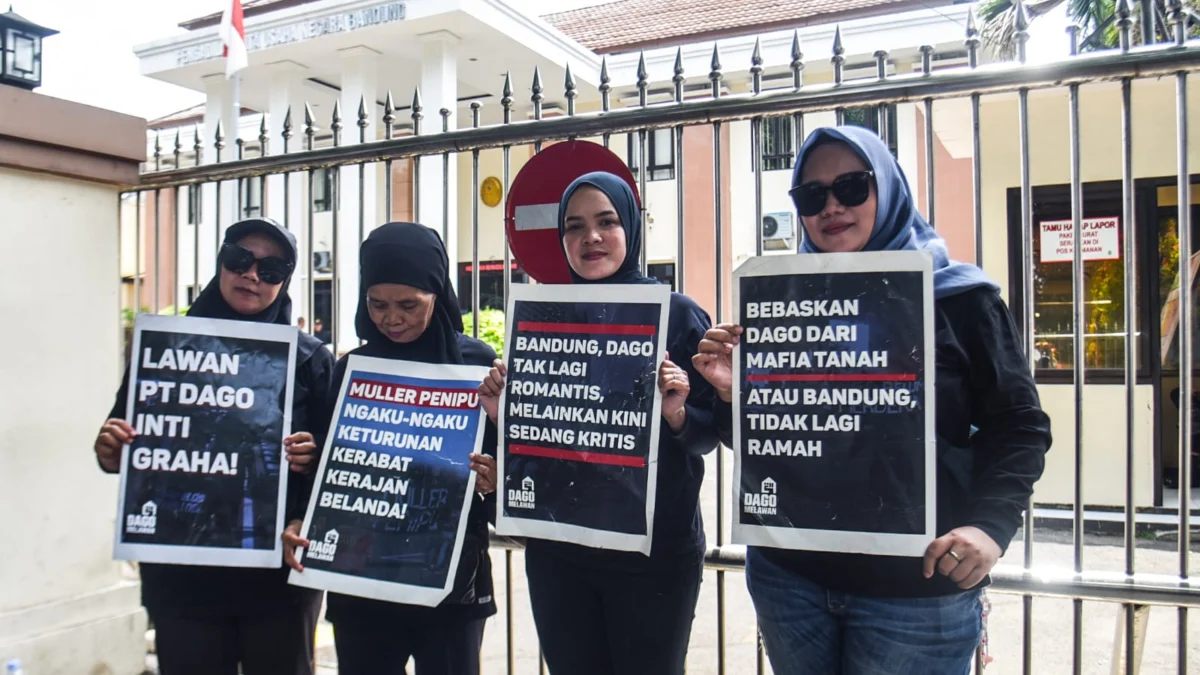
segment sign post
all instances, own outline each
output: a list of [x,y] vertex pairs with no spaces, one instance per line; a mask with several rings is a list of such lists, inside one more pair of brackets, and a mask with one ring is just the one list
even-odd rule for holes
[[541,284],[571,283],[567,264],[557,232],[559,203],[566,190],[575,179],[594,171],[604,171],[616,175],[630,185],[641,208],[635,179],[624,161],[604,146],[589,142],[576,140],[553,144],[532,157],[514,179],[505,208],[505,225],[508,242],[514,256],[529,276]]

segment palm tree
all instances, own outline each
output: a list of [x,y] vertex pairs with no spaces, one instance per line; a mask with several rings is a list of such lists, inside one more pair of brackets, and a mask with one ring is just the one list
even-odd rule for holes
[[[1110,48],[1119,45],[1119,34],[1116,17],[1119,0],[1026,0],[1024,9],[1028,20],[1033,21],[1066,3],[1068,17],[1081,27],[1081,50]],[[979,15],[984,24],[983,35],[985,41],[1003,58],[1012,58],[1016,50],[1015,4],[1013,0],[983,0],[979,7]],[[1154,5],[1156,41],[1171,40],[1173,28],[1169,22],[1172,0],[1129,0],[1135,20],[1139,15],[1137,4],[1148,1]],[[1200,0],[1184,0],[1184,16],[1191,34],[1200,24]],[[1135,23],[1133,31],[1134,40],[1140,40],[1140,24]]]

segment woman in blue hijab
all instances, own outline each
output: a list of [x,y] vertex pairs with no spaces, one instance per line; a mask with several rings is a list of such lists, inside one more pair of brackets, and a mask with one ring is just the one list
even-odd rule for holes
[[[667,357],[657,375],[662,398],[652,550],[650,556],[535,539],[528,539],[525,558],[532,608],[541,647],[552,675],[682,675],[701,578],[705,540],[697,498],[704,473],[703,455],[713,450],[718,440],[712,425],[712,389],[695,371],[690,361],[711,322],[705,312],[686,295],[672,293],[667,333]],[[574,284],[658,284],[640,272],[641,214],[630,186],[614,174],[595,172],[580,177],[567,188],[560,202],[558,228]],[[621,502],[621,471],[581,464],[562,471],[574,470],[583,508],[606,512],[610,520]],[[480,387],[482,405],[494,421],[506,374],[499,360]],[[625,323],[618,310],[603,317],[605,323]],[[579,316],[579,322],[600,322],[600,318]],[[621,396],[617,386],[607,400]],[[629,517],[645,517],[644,510]]]
[[[805,229],[800,254],[851,253],[860,251],[921,250],[932,254],[934,271],[936,367],[937,527],[940,536],[929,543],[923,559],[749,547],[746,578],[774,672],[813,675],[963,675],[969,673],[982,631],[982,592],[990,572],[1020,526],[1024,507],[1044,467],[1044,456],[1051,442],[1049,418],[1043,413],[1021,341],[997,287],[977,266],[950,260],[944,242],[915,208],[906,178],[886,145],[872,132],[855,126],[816,129],[800,149],[790,192]],[[725,443],[731,441],[732,358],[743,328],[724,323],[707,332],[693,363],[717,391],[716,422]]]

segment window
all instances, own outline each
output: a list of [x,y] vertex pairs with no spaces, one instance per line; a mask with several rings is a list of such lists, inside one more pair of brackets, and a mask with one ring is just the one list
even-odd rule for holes
[[330,167],[312,170],[312,195],[313,211],[318,212],[327,212],[332,210],[334,190],[334,175],[337,170]]
[[[1031,234],[1033,270],[1034,357],[1040,381],[1053,381],[1070,377],[1074,364],[1074,307],[1073,303],[1074,241],[1069,185],[1035,187],[1033,191],[1033,230]],[[1084,184],[1083,218],[1084,312],[1084,365],[1089,369],[1119,371],[1125,367],[1125,309],[1124,238],[1127,228],[1121,217],[1121,187],[1118,182]],[[1010,226],[1010,273],[1014,290],[1022,286],[1020,189],[1010,189],[1008,202]],[[1138,366],[1144,366],[1147,343],[1143,332],[1144,314],[1138,314]],[[1022,313],[1018,300],[1010,307],[1019,324]],[[1013,292],[1012,298],[1024,298],[1023,293]]]
[[885,113],[886,123],[886,128],[881,132],[879,121],[879,106],[871,106],[856,108],[850,108],[843,111],[845,124],[858,126],[870,129],[884,139],[893,155],[897,155],[897,114],[895,105],[887,105]]
[[186,190],[187,210],[187,224],[195,224],[199,223],[201,215],[201,185],[188,185]]
[[[503,261],[481,261],[479,270],[480,284],[480,309],[506,310],[506,300],[504,296],[504,269]],[[464,313],[473,311],[472,300],[472,263],[460,263],[458,273],[459,279],[458,287],[459,306]],[[511,283],[526,283],[529,279],[516,261],[510,261]]]
[[246,178],[241,188],[241,193],[242,202],[241,206],[243,217],[248,218],[262,216],[263,189],[265,177],[261,176]]
[[669,284],[673,292],[677,290],[675,275],[675,263],[650,263],[647,267],[647,275],[665,284]]
[[[672,128],[651,130],[647,132],[647,139],[649,166],[648,181],[663,180],[670,180],[674,178],[674,141]],[[636,132],[628,134],[628,164],[635,177],[638,178],[641,165],[639,159],[639,151],[640,135]]]
[[793,128],[792,117],[778,117],[764,118],[761,125],[762,171],[788,170],[792,168],[794,156],[793,143]]

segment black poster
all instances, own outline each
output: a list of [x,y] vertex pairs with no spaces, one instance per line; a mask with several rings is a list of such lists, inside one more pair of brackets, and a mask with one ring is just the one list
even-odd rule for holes
[[933,381],[932,342],[932,276],[928,256],[916,251],[835,255],[775,256],[751,260],[735,274],[738,321],[744,330],[736,357],[735,441],[737,445],[735,543],[801,549],[920,556],[933,536],[935,515],[933,411],[925,402]]
[[129,391],[128,420],[138,434],[123,453],[115,554],[116,558],[153,562],[259,567],[275,567],[281,563],[281,534],[287,471],[282,471],[282,440],[289,432],[297,331],[291,327],[197,318],[141,316],[136,324]]
[[657,373],[663,358],[670,289],[665,286],[586,286],[514,285],[505,351],[508,377],[500,412],[501,449],[497,531],[502,534],[564,541],[593,547],[648,552],[651,546],[660,415]]

